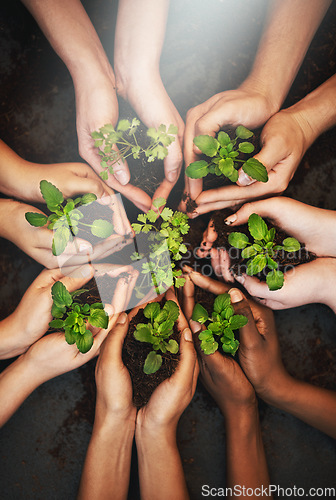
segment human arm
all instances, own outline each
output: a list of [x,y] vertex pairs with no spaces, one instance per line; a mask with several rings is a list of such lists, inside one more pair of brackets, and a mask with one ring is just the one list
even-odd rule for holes
[[[168,155],[164,161],[165,178],[154,194],[153,199],[160,197],[167,199],[170,192],[177,180],[182,166],[182,144],[184,128],[184,124],[178,112],[167,93],[161,79],[159,65],[164,36],[169,5],[169,0],[163,0],[159,2],[152,0],[146,0],[136,3],[131,0],[120,0],[119,5],[116,32],[114,61],[118,94],[128,101],[134,109],[139,117],[147,127],[157,127],[161,124],[165,124],[168,128],[171,123],[179,128],[174,142],[168,148]],[[131,10],[132,16],[128,15]]]
[[240,331],[240,337],[239,360],[244,371],[258,394],[265,402],[290,413],[310,425],[335,438],[336,434],[336,392],[317,387],[296,379],[289,374],[285,369],[282,362],[279,342],[272,312],[263,306],[255,305],[252,313],[249,304],[240,291],[232,288],[229,293],[236,313],[245,315],[248,319],[248,323]]
[[[181,415],[190,402],[194,394],[198,375],[198,364],[190,330],[187,321],[181,311],[178,321],[178,328],[181,333],[180,344],[180,359],[177,369],[171,377],[163,382],[156,388],[147,404],[138,411],[135,437],[136,441],[138,456],[141,497],[145,499],[182,500],[189,498],[185,482],[182,465],[176,442],[176,430],[178,421]],[[167,300],[177,300],[171,289],[166,294]]]

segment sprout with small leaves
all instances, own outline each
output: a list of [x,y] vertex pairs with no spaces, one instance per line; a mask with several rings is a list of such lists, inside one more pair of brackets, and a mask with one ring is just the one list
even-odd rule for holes
[[74,237],[78,234],[79,226],[89,226],[92,234],[100,238],[106,238],[112,235],[114,229],[111,223],[103,219],[95,219],[92,224],[86,224],[80,220],[85,216],[78,208],[85,205],[88,205],[97,199],[96,195],[92,193],[88,193],[74,199],[69,198],[65,200],[60,190],[50,182],[43,180],[40,183],[40,189],[42,196],[46,203],[48,208],[52,213],[49,217],[40,213],[26,212],[25,217],[29,224],[36,227],[42,227],[47,225],[48,229],[54,230],[52,246],[52,251],[53,255],[57,256],[63,253],[68,243],[73,241]]
[[244,233],[236,232],[230,233],[228,239],[230,245],[238,249],[242,250],[241,254],[242,258],[247,259],[247,274],[251,276],[255,275],[261,272],[265,269],[270,269],[266,277],[266,282],[270,290],[274,291],[282,288],[284,281],[284,274],[278,268],[278,264],[275,260],[279,251],[292,252],[299,251],[301,247],[300,243],[295,238],[289,237],[284,239],[281,245],[276,245],[274,241],[276,233],[275,228],[268,229],[266,222],[257,214],[254,213],[249,216],[248,223],[249,232],[254,241],[251,243],[248,237]]
[[199,303],[195,304],[192,316],[192,320],[196,321],[202,324],[207,324],[205,329],[199,333],[200,347],[205,354],[212,354],[217,351],[219,345],[217,341],[221,342],[222,348],[225,353],[235,355],[239,345],[239,341],[234,336],[234,331],[246,325],[248,321],[244,315],[235,315],[234,310],[231,304],[230,294],[226,293],[216,297],[213,306],[213,311],[210,316],[206,309]]
[[[237,182],[239,174],[237,168],[239,163],[243,163],[242,167],[244,172],[252,178],[261,182],[268,182],[268,174],[264,165],[255,158],[250,158],[246,160],[238,159],[239,153],[250,154],[254,151],[254,147],[252,143],[246,140],[253,136],[252,132],[246,128],[240,125],[235,130],[236,135],[233,140],[226,132],[222,131],[218,133],[217,138],[207,135],[201,135],[194,138],[193,142],[201,151],[204,155],[209,157],[210,161],[201,160],[191,163],[186,170],[186,175],[194,179],[202,178],[210,174],[214,174],[218,176],[224,175],[233,182]],[[239,142],[238,139],[243,139],[243,142]]]
[[153,348],[146,358],[143,370],[145,374],[151,374],[156,372],[162,365],[162,357],[158,352],[164,353],[169,352],[173,354],[178,353],[179,348],[178,343],[174,340],[168,338],[172,335],[174,325],[179,316],[179,306],[172,300],[168,300],[161,310],[159,303],[155,302],[147,304],[143,311],[144,316],[149,319],[148,323],[141,323],[137,324],[134,334],[135,340],[152,344]]

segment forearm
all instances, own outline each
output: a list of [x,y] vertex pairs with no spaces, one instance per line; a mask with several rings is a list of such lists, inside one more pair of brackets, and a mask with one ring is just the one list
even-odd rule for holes
[[28,363],[24,355],[15,361],[0,374],[0,427],[4,425],[7,421],[15,412],[24,401],[42,382],[36,377],[34,367]]
[[94,426],[86,457],[82,475],[78,498],[82,500],[88,499],[89,500],[97,499],[101,500],[113,498],[115,500],[126,499],[128,493],[132,448],[135,426],[134,420],[122,421],[116,420],[113,416],[103,415],[98,411],[96,414]]
[[262,438],[257,407],[256,406],[245,411],[234,411],[233,413],[225,415],[226,431],[226,451],[227,473],[227,486],[232,488],[236,485],[244,486],[247,488],[255,489],[268,486],[270,482]]
[[184,476],[181,460],[176,442],[176,429],[170,429],[148,431],[137,427],[136,436],[136,441],[138,456],[138,463],[141,498],[144,500],[184,500],[189,498]]
[[273,104],[275,113],[280,108],[297,73],[312,39],[332,0],[274,0],[271,5],[265,30],[262,36],[252,71],[242,87],[248,87],[259,91],[268,97],[269,101]]
[[316,387],[305,382],[294,379],[288,375],[285,381],[274,388],[270,395],[263,399],[268,403],[291,414],[310,425],[329,435],[336,439],[336,393],[325,389]]
[[98,82],[100,77],[108,76],[114,80],[113,72],[97,34],[84,8],[79,0],[22,0],[35,18],[45,35],[56,52],[66,65],[73,79],[75,86],[83,79],[87,82],[91,80]]

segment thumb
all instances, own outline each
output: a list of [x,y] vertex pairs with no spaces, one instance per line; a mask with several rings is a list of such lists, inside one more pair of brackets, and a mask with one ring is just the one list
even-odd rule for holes
[[187,327],[181,332],[180,345],[180,361],[173,377],[176,379],[180,379],[184,386],[188,386],[192,385],[194,381],[195,383],[194,377],[198,376],[197,357],[194,345],[191,330]]
[[249,304],[247,300],[241,292],[235,288],[231,288],[229,292],[234,309],[236,314],[244,315],[247,318],[248,322],[244,327],[240,328],[240,341],[243,346],[247,348],[251,348],[263,340],[256,326],[252,311]]
[[[113,174],[115,178],[120,184],[124,186],[125,185],[130,181],[130,174],[128,166],[126,161],[121,159],[120,158],[117,162],[113,163]],[[118,148],[114,145],[112,149],[119,153],[119,152]]]
[[107,356],[112,363],[117,363],[121,361],[123,343],[128,331],[129,323],[128,315],[124,312],[118,316],[116,324],[113,327],[108,334],[104,342],[102,350],[101,355]]
[[60,280],[70,293],[82,287],[92,278],[94,274],[94,270],[92,266],[87,264],[77,268],[68,275],[61,278]]

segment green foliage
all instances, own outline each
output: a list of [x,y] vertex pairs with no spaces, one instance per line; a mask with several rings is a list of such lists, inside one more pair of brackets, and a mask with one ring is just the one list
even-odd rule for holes
[[[183,242],[183,236],[189,232],[188,215],[178,211],[173,212],[170,208],[166,207],[160,213],[159,210],[167,201],[163,198],[158,198],[153,201],[153,205],[158,211],[151,210],[138,216],[138,223],[133,223],[132,226],[136,234],[145,233],[151,233],[148,240],[150,240],[148,262],[143,264],[142,273],[146,275],[151,274],[154,283],[158,294],[162,293],[173,284],[178,288],[184,285],[185,279],[181,277],[182,271],[177,269],[175,262],[181,260],[183,256],[187,251],[187,247]],[[138,260],[143,257],[135,253],[131,259]],[[159,217],[161,219],[160,224],[156,222]]]
[[59,189],[51,183],[43,179],[40,183],[40,190],[49,210],[53,213],[48,217],[43,214],[31,212],[25,213],[25,218],[32,226],[41,227],[47,225],[48,229],[53,229],[54,233],[52,245],[52,251],[53,255],[57,256],[63,253],[68,243],[73,241],[74,237],[78,233],[80,225],[90,227],[92,234],[100,238],[108,238],[113,232],[113,225],[109,222],[102,219],[97,219],[91,224],[86,224],[80,220],[85,216],[78,208],[85,205],[88,205],[97,199],[96,195],[89,193],[75,199],[68,198],[65,202],[63,195]]
[[149,374],[155,373],[162,366],[162,356],[157,351],[163,353],[169,352],[173,354],[177,353],[179,349],[178,343],[174,340],[169,338],[173,332],[173,327],[179,316],[179,307],[174,301],[168,300],[161,309],[159,304],[155,302],[147,304],[143,311],[145,316],[150,321],[146,324],[142,323],[137,324],[134,336],[138,341],[152,344],[153,349],[146,358],[144,366],[144,373]]
[[201,348],[205,354],[213,354],[218,348],[218,341],[221,341],[223,352],[235,355],[239,345],[239,341],[234,338],[234,331],[246,325],[248,321],[246,317],[242,315],[235,315],[234,310],[231,304],[230,294],[226,293],[216,297],[213,306],[213,311],[210,316],[206,309],[200,304],[195,304],[192,316],[193,320],[206,325],[206,329],[199,334],[199,339],[201,342]]
[[131,156],[135,159],[139,158],[141,154],[145,155],[148,162],[152,162],[156,159],[163,160],[168,154],[168,146],[173,142],[178,131],[177,126],[171,125],[168,128],[162,124],[156,129],[151,127],[147,131],[147,135],[149,139],[149,144],[146,148],[139,145],[135,134],[140,124],[139,119],[133,118],[132,122],[126,119],[120,120],[116,128],[111,124],[104,125],[97,131],[92,132],[91,136],[94,140],[94,146],[100,149],[98,152],[101,157],[101,165],[103,169],[100,175],[106,181],[108,177],[108,172],[114,174],[113,165],[120,161],[124,162],[127,157]]
[[245,173],[257,181],[268,182],[268,174],[264,165],[255,158],[249,158],[246,161],[238,158],[240,153],[249,154],[253,153],[254,149],[253,144],[247,141],[239,142],[239,139],[248,139],[253,136],[253,132],[242,126],[238,126],[235,131],[236,135],[233,140],[225,131],[220,131],[216,138],[206,135],[202,135],[195,137],[193,142],[201,151],[205,155],[211,159],[209,161],[201,160],[191,163],[186,170],[186,175],[195,179],[202,178],[210,173],[219,176],[223,175],[228,178],[233,182],[238,181],[238,171],[239,163],[243,163],[242,167]]
[[54,319],[49,324],[50,328],[61,329],[65,332],[65,339],[68,344],[76,344],[79,351],[84,354],[90,350],[93,344],[93,339],[91,331],[87,328],[88,324],[100,328],[107,328],[109,319],[107,313],[104,311],[102,303],[90,304],[81,304],[74,299],[88,290],[83,289],[70,293],[62,282],[58,281],[52,286],[51,292],[53,301],[51,312]]
[[301,246],[299,242],[294,238],[290,237],[283,240],[282,245],[275,245],[274,239],[276,233],[274,228],[269,230],[265,222],[258,214],[252,213],[248,220],[248,226],[250,234],[254,240],[252,244],[249,239],[245,234],[237,232],[233,232],[229,234],[228,240],[231,246],[242,250],[241,254],[242,258],[247,259],[247,274],[251,276],[262,272],[265,268],[269,270],[266,277],[266,282],[270,290],[274,291],[282,288],[284,281],[284,276],[282,271],[278,270],[278,265],[275,260],[279,251],[294,252],[300,250]]

